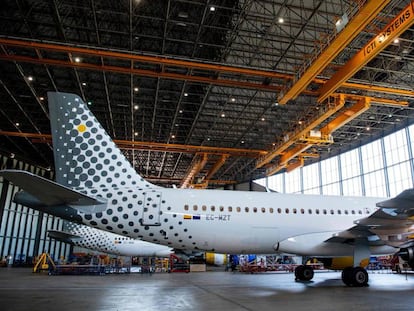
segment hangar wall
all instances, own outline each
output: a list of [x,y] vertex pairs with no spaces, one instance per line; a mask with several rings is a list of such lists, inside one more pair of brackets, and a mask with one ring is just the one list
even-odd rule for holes
[[[30,263],[34,257],[44,252],[49,253],[53,259],[57,259],[61,256],[68,257],[70,250],[70,245],[50,239],[47,235],[47,229],[62,230],[63,221],[60,219],[15,203],[12,201],[14,194],[20,190],[11,183],[0,177],[0,252],[1,258],[11,257],[12,263],[17,264],[21,264]],[[53,178],[52,173],[46,170],[0,154],[0,169],[22,169],[39,175],[49,179]],[[10,258],[7,262],[10,263]]]
[[[297,193],[331,195],[386,197],[394,197],[406,189],[414,187],[414,124],[391,134],[349,151],[301,168],[289,173],[283,173],[257,180],[256,182],[282,193]],[[361,135],[369,135],[368,129],[363,129]]]

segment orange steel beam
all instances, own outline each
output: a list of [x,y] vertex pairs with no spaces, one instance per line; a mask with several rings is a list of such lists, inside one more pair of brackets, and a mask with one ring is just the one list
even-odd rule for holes
[[321,102],[328,98],[340,85],[351,77],[367,63],[377,55],[397,37],[410,27],[414,22],[414,0],[412,0],[389,24],[382,29],[380,33],[372,39],[359,51],[338,71],[321,87],[318,102]]
[[280,157],[278,165],[286,165],[290,160],[294,158],[301,153],[305,151],[310,147],[313,145],[311,144],[296,144],[295,146],[286,152]]
[[206,176],[206,178],[205,178],[209,184],[209,181],[220,168],[222,166],[223,166],[226,161],[230,155],[226,154],[223,154],[213,166]]
[[[406,97],[414,97],[414,91],[403,89],[398,89],[394,88],[377,86],[373,85],[369,85],[360,83],[344,82],[341,86],[345,88],[349,88],[351,89],[369,91],[394,95],[400,95]],[[328,80],[317,78],[315,78],[313,82],[320,84],[325,84]]]
[[[369,99],[372,104],[376,103],[379,104],[389,106],[407,106],[409,105],[408,101],[401,101],[383,98],[374,97],[358,95],[350,94],[345,94],[345,97],[350,100],[354,100],[358,101],[365,98]],[[333,93],[332,96],[333,96],[341,94],[342,93]]]
[[[125,52],[113,52],[96,48],[74,47],[69,45],[53,43],[47,43],[18,39],[14,39],[0,38],[0,44],[28,48],[33,48],[56,51],[60,52],[109,57],[132,61],[137,61],[173,65],[176,61],[181,66],[187,68],[194,68],[252,76],[284,79],[289,80],[293,79],[292,75],[263,70],[259,70],[240,67],[217,65],[218,64],[200,63],[191,61],[177,60],[156,56],[147,56],[132,54]],[[127,67],[105,66],[99,66],[95,64],[84,64],[69,62],[65,64],[53,59],[42,60],[25,56],[9,55],[0,55],[0,59],[11,61],[20,61],[47,65],[64,66],[68,67],[102,71],[106,70],[121,73],[132,74],[131,70],[126,70]],[[256,83],[246,85],[242,83],[234,84],[238,81],[229,80],[225,80],[202,77],[197,80],[193,78],[198,82],[217,84],[223,83],[225,85],[237,87],[258,88],[269,91],[279,91],[283,88],[280,86],[274,86],[270,87]],[[414,97],[414,92],[405,90],[370,86],[370,90],[374,91],[400,95]],[[134,73],[138,75],[146,75],[152,77],[160,77],[162,73],[149,70],[143,70],[135,69]],[[166,75],[165,73],[164,77],[174,79],[189,79],[187,75],[174,74]],[[351,88],[366,90],[366,86],[362,84],[357,84],[353,83]],[[316,78],[312,81],[323,85],[327,80]],[[305,89],[302,93],[316,96],[319,94]]]
[[384,87],[370,85],[347,82],[343,82],[341,86],[343,87],[368,91],[383,93],[394,95],[399,95],[403,96],[414,97],[414,91],[409,90],[399,89]]
[[[151,142],[120,140],[113,140],[121,149],[128,150],[128,149],[157,151],[183,153],[200,153],[200,152],[212,154],[228,154],[232,156],[250,157],[255,158],[261,155],[265,155],[268,151],[257,149],[249,149],[233,148],[221,147],[199,146],[192,145],[170,144]],[[0,136],[5,136],[22,137],[36,139],[42,143],[51,142],[52,136],[49,134],[25,133],[5,131],[0,131]]]
[[299,79],[293,81],[293,85],[278,100],[280,104],[286,104],[289,100],[294,99],[302,92],[306,89],[306,88],[319,73],[326,68],[326,67],[360,32],[373,20],[390,1],[391,0],[371,0],[366,3],[352,19],[318,57],[306,70]]
[[88,55],[100,57],[104,57],[149,63],[160,64],[176,67],[199,69],[217,72],[224,72],[238,74],[271,78],[280,78],[285,79],[290,77],[288,75],[268,70],[259,70],[241,67],[227,66],[223,65],[190,61],[164,57],[162,56],[151,56],[135,54],[128,52],[111,51],[103,49],[86,47],[82,47],[59,43],[43,42],[28,40],[0,38],[0,44],[11,46],[16,46],[20,47],[55,51],[65,53],[71,53],[77,55]]
[[345,94],[340,94],[334,97],[334,101],[332,104],[328,104],[324,110],[321,109],[321,113],[316,119],[312,120],[307,124],[305,125],[299,130],[289,135],[289,139],[277,145],[270,151],[265,155],[259,158],[256,164],[256,168],[259,168],[266,164],[270,162],[277,156],[281,154],[288,148],[292,145],[301,137],[306,135],[309,131],[313,129],[320,124],[325,120],[335,113],[344,106],[345,102]]
[[262,90],[266,91],[277,92],[281,89],[281,86],[271,85],[266,85],[261,83],[257,83],[226,79],[212,78],[201,76],[189,75],[165,72],[159,72],[155,71],[132,68],[130,66],[124,67],[105,65],[100,65],[88,63],[79,63],[68,61],[43,58],[40,59],[26,56],[10,55],[0,54],[0,60],[34,63],[37,64],[58,66],[99,71],[103,71],[114,72],[124,74],[132,74],[150,77],[158,77],[177,80],[187,80],[187,81],[227,86]]
[[201,159],[197,159],[193,166],[191,168],[188,174],[184,179],[181,185],[181,188],[187,188],[191,181],[203,168],[206,164],[208,160],[208,154],[204,153]]
[[291,163],[289,163],[286,167],[286,172],[288,173],[296,169],[296,168],[303,167],[304,165],[304,159],[303,157],[299,157],[299,158]]
[[327,135],[330,134],[347,123],[354,119],[361,114],[370,108],[370,99],[366,97],[360,100],[348,109],[335,118],[322,128],[320,130],[323,135]]

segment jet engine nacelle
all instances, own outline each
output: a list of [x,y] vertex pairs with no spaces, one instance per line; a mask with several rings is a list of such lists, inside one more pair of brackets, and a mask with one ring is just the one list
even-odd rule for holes
[[337,232],[317,232],[319,233],[314,233],[296,236],[283,240],[278,243],[275,248],[277,252],[283,253],[300,255],[309,256],[322,256],[327,257],[338,256],[342,257],[345,256],[349,256],[353,254],[353,248],[349,245],[338,243],[326,243],[325,241],[329,240]]
[[409,264],[412,269],[414,269],[414,247],[411,247],[407,248],[401,248],[398,254],[401,258]]

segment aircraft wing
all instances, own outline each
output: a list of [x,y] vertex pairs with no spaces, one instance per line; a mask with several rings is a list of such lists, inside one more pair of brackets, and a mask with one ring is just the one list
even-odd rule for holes
[[76,239],[82,239],[82,237],[80,236],[74,235],[66,232],[54,230],[48,230],[48,235],[49,237],[62,242],[73,244],[73,240]]
[[347,230],[340,232],[331,238],[326,242],[336,242],[345,243],[354,241],[357,238],[367,238],[371,245],[390,245],[396,247],[401,247],[409,245],[414,245],[414,189],[406,190],[396,197],[376,204],[380,208],[369,216],[355,221],[355,226]]
[[377,203],[377,206],[381,208],[385,212],[393,216],[399,215],[411,217],[414,216],[414,189],[407,189],[400,194],[394,198]]
[[15,170],[0,170],[0,176],[12,182],[17,186],[21,188],[47,206],[67,205],[80,206],[93,206],[107,203],[105,201],[90,197],[82,193],[69,188],[44,178],[25,171]]

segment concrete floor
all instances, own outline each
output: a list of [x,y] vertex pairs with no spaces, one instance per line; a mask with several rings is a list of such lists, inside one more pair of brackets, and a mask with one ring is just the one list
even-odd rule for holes
[[142,274],[91,276],[49,276],[45,273],[32,273],[30,269],[22,268],[0,268],[0,307],[1,311],[42,310],[72,311],[77,310],[132,310],[136,311],[153,310],[226,310],[230,311],[243,310],[336,310],[414,310],[414,274],[404,275],[370,272],[370,286],[366,288],[348,288],[344,286],[338,272],[317,272],[313,281],[308,283],[293,282],[294,275],[290,273],[275,273],[249,274],[225,272],[174,273],[172,274],[162,273],[150,275]]

